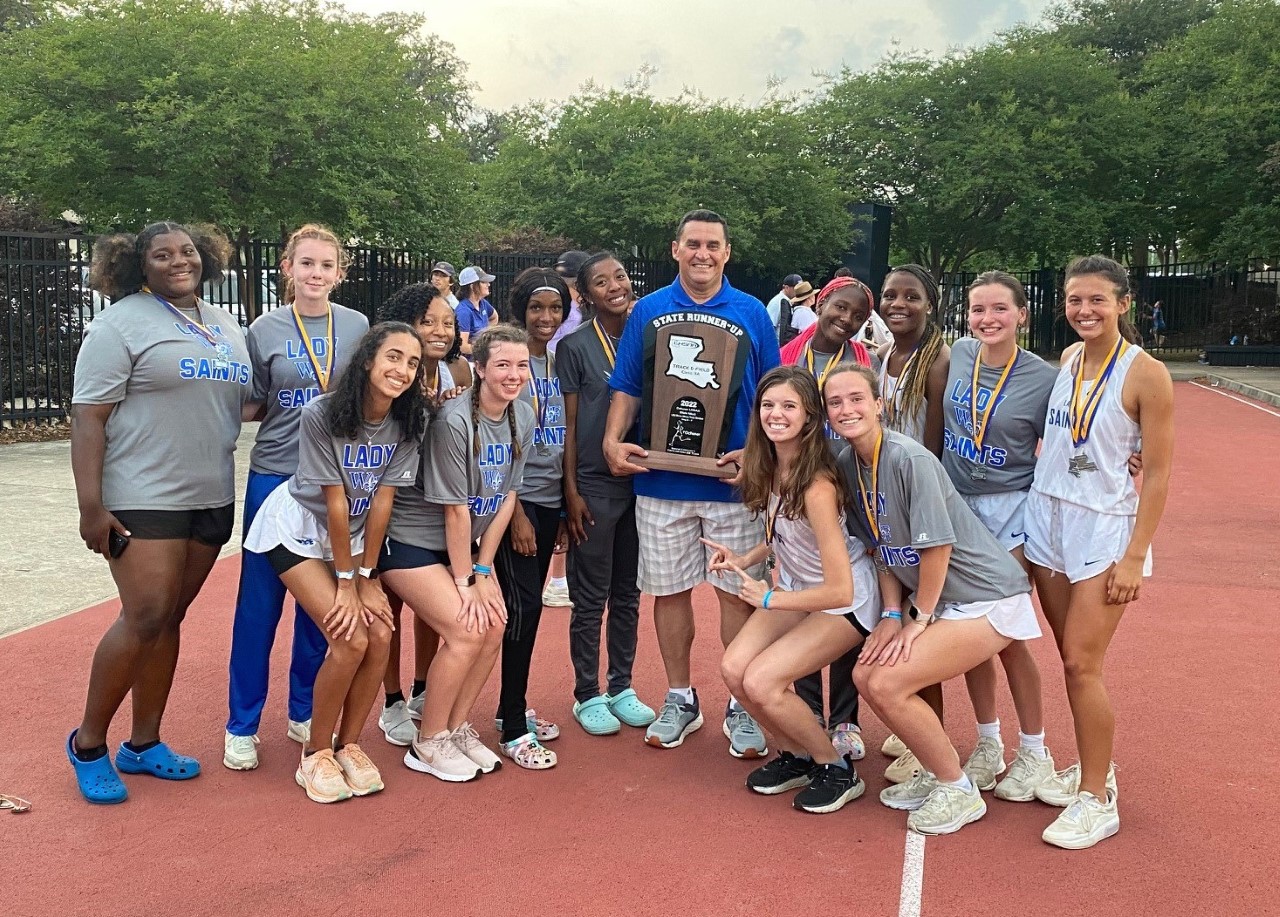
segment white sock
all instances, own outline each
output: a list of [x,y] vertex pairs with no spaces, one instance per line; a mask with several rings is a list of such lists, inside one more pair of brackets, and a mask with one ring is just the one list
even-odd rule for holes
[[694,697],[692,687],[686,687],[668,687],[668,693],[679,695],[684,703],[693,703]]
[[1035,735],[1029,735],[1019,731],[1019,747],[1032,753],[1038,758],[1043,759],[1047,757],[1047,750],[1045,747],[1045,733],[1042,731]]
[[745,709],[742,704],[738,701],[736,697],[731,694],[729,697],[729,709],[734,712]]
[[991,738],[1000,739],[1000,721],[998,718],[990,723],[978,723],[977,726],[979,738]]
[[975,787],[968,776],[962,772],[961,778],[956,781],[941,781],[969,793],[975,792]]
[[555,589],[563,589],[567,588],[567,577],[550,577],[550,586]]

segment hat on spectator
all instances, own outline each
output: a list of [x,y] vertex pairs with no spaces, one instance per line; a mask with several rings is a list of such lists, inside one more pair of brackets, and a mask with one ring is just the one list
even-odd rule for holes
[[788,275],[783,279],[782,284],[784,286],[790,286],[794,287],[802,282],[802,276],[793,273]]
[[490,283],[496,279],[494,275],[486,273],[480,268],[473,266],[469,266],[464,268],[458,278],[458,281],[461,286],[466,286],[473,283],[480,282]]
[[452,279],[457,277],[457,271],[451,263],[444,261],[437,261],[432,268],[432,273],[444,273]]
[[814,288],[808,281],[799,280],[794,286],[790,300],[793,304],[797,304],[801,303],[814,295]]
[[561,254],[556,261],[555,270],[563,277],[570,279],[575,278],[580,268],[590,257],[585,251],[571,250]]

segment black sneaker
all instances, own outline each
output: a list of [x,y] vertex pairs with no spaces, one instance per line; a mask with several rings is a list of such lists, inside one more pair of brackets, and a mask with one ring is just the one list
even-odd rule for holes
[[751,772],[746,781],[747,788],[764,795],[775,795],[809,784],[814,768],[812,760],[798,758],[788,751],[781,751],[779,755],[764,765]]
[[845,766],[829,764],[815,766],[809,786],[796,795],[792,805],[799,810],[816,814],[824,814],[837,811],[847,803],[861,796],[865,790],[865,784],[858,776],[850,758],[847,754],[844,758]]

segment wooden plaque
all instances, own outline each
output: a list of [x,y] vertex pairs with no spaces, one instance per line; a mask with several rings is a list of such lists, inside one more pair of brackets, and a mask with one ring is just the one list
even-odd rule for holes
[[648,456],[635,462],[649,468],[731,479],[738,473],[734,465],[716,466],[726,431],[732,420],[729,406],[736,393],[735,364],[738,356],[739,340],[733,333],[711,323],[699,321],[682,321],[665,325],[657,330],[653,366],[653,381],[651,394],[642,407],[648,422]]

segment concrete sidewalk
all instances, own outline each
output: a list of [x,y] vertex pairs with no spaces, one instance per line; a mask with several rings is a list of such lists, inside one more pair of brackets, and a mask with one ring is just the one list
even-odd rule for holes
[[[22,443],[0,446],[0,534],[0,552],[4,572],[0,576],[0,637],[65,615],[114,596],[117,592],[105,560],[87,549],[78,534],[79,517],[70,460],[70,441]],[[249,454],[258,424],[245,424],[237,448],[236,528],[232,539],[222,552],[224,556],[240,550],[240,521]]]
[[1168,367],[1175,381],[1180,381],[1203,378],[1216,386],[1228,389],[1255,400],[1275,406],[1280,406],[1280,368],[1268,367],[1217,367],[1196,363],[1168,363]]

